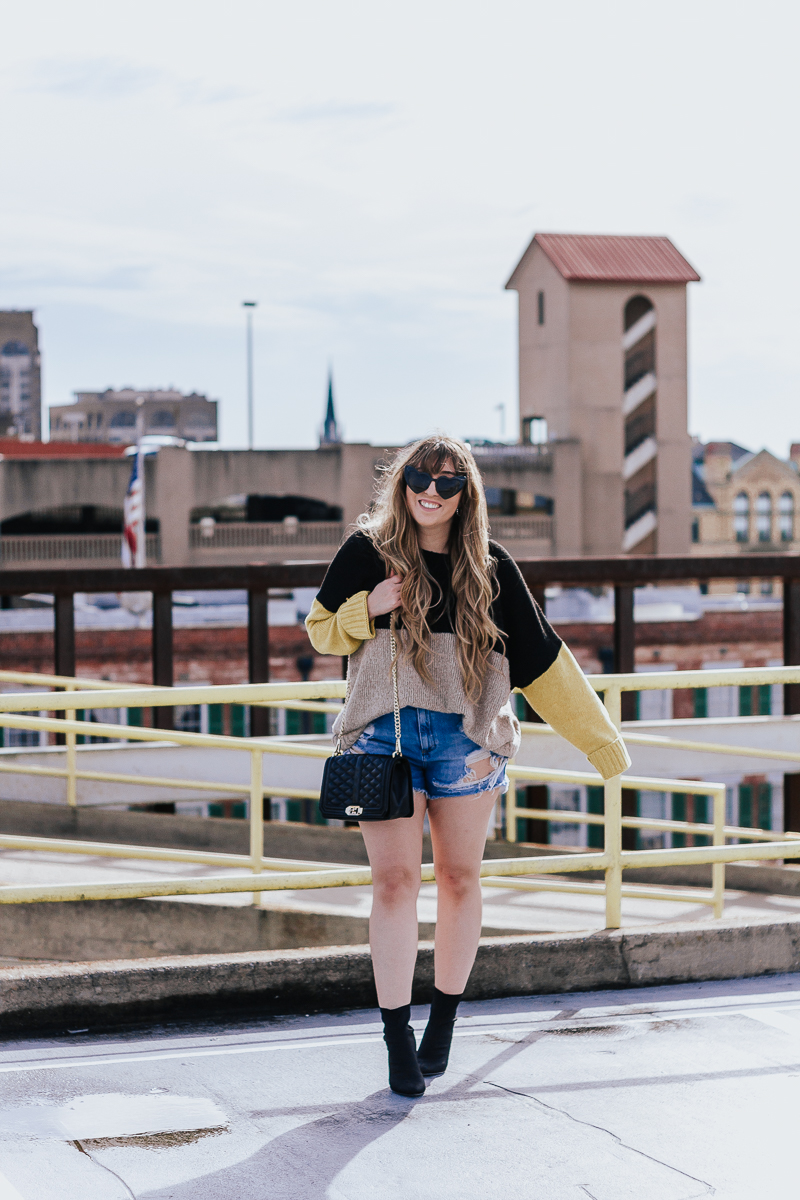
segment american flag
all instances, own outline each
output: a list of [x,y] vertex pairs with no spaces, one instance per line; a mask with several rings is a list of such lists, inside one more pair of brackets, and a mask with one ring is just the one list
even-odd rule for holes
[[133,458],[133,465],[130,479],[124,502],[123,512],[124,516],[121,558],[125,568],[146,566],[144,481],[143,472],[143,456],[140,449]]

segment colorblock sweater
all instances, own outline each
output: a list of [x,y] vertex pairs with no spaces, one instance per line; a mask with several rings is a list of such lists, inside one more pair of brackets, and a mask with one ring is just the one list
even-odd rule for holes
[[[496,542],[488,543],[494,564],[495,596],[490,613],[502,635],[490,654],[479,698],[470,702],[466,695],[458,661],[453,620],[454,605],[449,554],[422,551],[426,566],[441,591],[427,615],[431,632],[430,683],[422,678],[401,650],[398,662],[399,705],[462,715],[465,735],[493,754],[513,758],[520,746],[520,727],[511,704],[511,689],[518,688],[545,722],[586,755],[604,779],[619,774],[631,765],[622,738],[566,645],[559,638],[532,597],[513,558]],[[371,722],[393,710],[389,613],[370,620],[367,605],[369,593],[387,577],[386,566],[367,535],[357,531],[343,544],[333,560],[305,623],[310,639],[318,653],[350,656],[349,687],[344,729],[339,715],[333,728],[347,750]],[[398,612],[397,627],[402,629],[402,616]]]

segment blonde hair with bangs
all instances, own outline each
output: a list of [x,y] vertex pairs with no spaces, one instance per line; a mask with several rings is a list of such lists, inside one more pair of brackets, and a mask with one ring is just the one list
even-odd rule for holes
[[467,699],[473,703],[480,695],[490,656],[501,634],[491,616],[491,605],[495,594],[494,563],[489,553],[487,508],[481,477],[469,446],[460,440],[434,434],[400,450],[384,472],[371,511],[360,516],[357,525],[370,539],[386,564],[387,574],[396,573],[402,577],[402,644],[414,667],[427,684],[433,683],[430,670],[431,634],[427,613],[441,598],[441,590],[427,568],[419,543],[417,525],[408,508],[404,468],[411,465],[432,475],[438,474],[449,460],[456,474],[466,476],[467,482],[459,496],[459,506],[451,525],[448,551],[452,568],[453,623],[458,660]]

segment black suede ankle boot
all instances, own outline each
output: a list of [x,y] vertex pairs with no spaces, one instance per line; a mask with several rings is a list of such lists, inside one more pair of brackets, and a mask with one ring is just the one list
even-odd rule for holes
[[455,995],[442,992],[438,988],[434,988],[434,994],[429,1018],[417,1056],[419,1068],[424,1076],[434,1076],[443,1074],[447,1067],[457,1008],[463,994]]
[[425,1090],[425,1082],[417,1062],[415,1035],[409,1024],[410,1014],[410,1003],[393,1009],[380,1008],[384,1028],[384,1039],[387,1045],[389,1061],[389,1084],[392,1091],[401,1095],[412,1097],[421,1096]]

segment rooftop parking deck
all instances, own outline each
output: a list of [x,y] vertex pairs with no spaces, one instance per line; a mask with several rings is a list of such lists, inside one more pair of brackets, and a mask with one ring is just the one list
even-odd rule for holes
[[[800,1047],[800,979],[793,975],[763,979],[475,1002],[462,1004],[449,1071],[416,1102],[389,1093],[377,1011],[365,1011],[230,1024],[199,1023],[121,1031],[78,1030],[47,1038],[6,1042],[0,1053],[5,1100],[0,1118],[0,1194],[7,1200],[131,1200],[260,1200],[267,1195],[289,1200],[504,1200],[509,1195],[551,1200],[686,1200],[715,1195],[731,1200],[789,1200],[796,1195],[795,1125]],[[419,1031],[427,1010],[415,1007],[411,1015]]]

